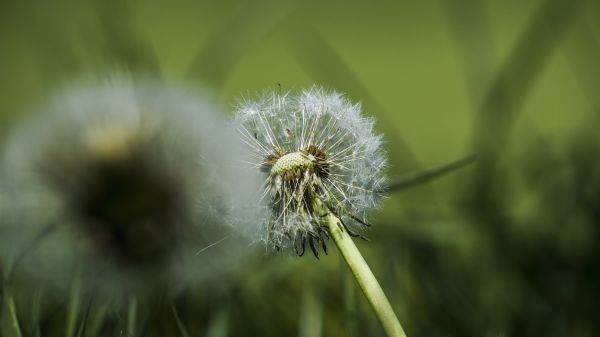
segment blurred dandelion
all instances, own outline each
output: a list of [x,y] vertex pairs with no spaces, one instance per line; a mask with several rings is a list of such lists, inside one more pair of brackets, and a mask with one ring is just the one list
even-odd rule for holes
[[326,252],[326,242],[330,237],[335,242],[389,336],[406,336],[380,286],[350,236],[361,236],[355,232],[370,225],[364,220],[365,212],[377,205],[384,180],[382,172],[386,161],[381,145],[382,137],[373,133],[374,120],[361,116],[361,105],[352,103],[340,93],[327,91],[315,86],[304,91],[298,96],[271,92],[264,94],[256,101],[244,101],[239,108],[237,115],[238,130],[251,151],[254,167],[265,174],[261,203],[265,204],[259,234],[269,247],[279,249],[292,246],[298,255],[303,255],[307,242],[318,259],[318,244]]
[[[21,263],[37,275],[73,275],[75,270],[83,267],[96,287],[119,284],[150,285],[171,281],[178,282],[195,274],[209,274],[227,265],[224,255],[216,257],[210,254],[212,247],[201,254],[194,253],[228,235],[215,224],[227,220],[231,210],[243,202],[244,188],[250,182],[228,159],[240,149],[234,135],[219,117],[217,107],[202,98],[198,98],[182,88],[173,88],[148,80],[136,81],[117,77],[103,82],[89,82],[70,87],[44,107],[41,115],[37,115],[12,135],[6,150],[6,174],[14,194],[11,227],[14,248],[35,263]],[[243,180],[234,188],[223,181]],[[201,259],[205,253],[212,258]]]

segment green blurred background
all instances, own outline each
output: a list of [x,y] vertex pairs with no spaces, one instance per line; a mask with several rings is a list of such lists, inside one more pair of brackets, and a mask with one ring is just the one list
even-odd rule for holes
[[[390,159],[388,174],[391,180],[472,154],[478,155],[477,163],[433,182],[390,194],[380,211],[373,212],[374,227],[367,235],[372,241],[357,243],[380,280],[409,336],[600,336],[599,308],[600,288],[600,144],[598,135],[600,99],[600,2],[579,0],[493,1],[460,0],[434,1],[182,1],[32,1],[0,0],[0,139],[4,140],[11,126],[57,89],[78,79],[116,71],[160,77],[167,82],[182,82],[208,89],[231,111],[237,98],[264,89],[296,90],[316,83],[345,92],[377,120],[377,130],[384,134]],[[266,255],[260,246],[248,249],[249,261],[223,278],[182,290],[171,298],[148,300],[148,304],[115,306],[105,318],[113,328],[97,329],[97,335],[202,336],[380,336],[384,333],[332,245],[329,256],[317,260],[308,256]],[[73,308],[72,300],[54,308],[42,330],[33,326],[25,295],[17,305],[24,335],[75,335],[66,325],[82,323],[86,305]],[[4,300],[2,314],[2,335],[18,336],[11,322],[11,304]],[[128,327],[132,313],[139,318]]]

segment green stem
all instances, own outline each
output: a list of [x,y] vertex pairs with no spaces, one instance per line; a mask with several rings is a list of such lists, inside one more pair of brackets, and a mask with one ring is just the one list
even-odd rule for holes
[[385,331],[389,337],[406,337],[405,333],[381,287],[350,236],[344,228],[339,218],[329,213],[325,219],[324,224],[337,246],[364,294],[374,310],[382,325]]
[[12,324],[15,330],[15,335],[18,337],[23,337],[23,334],[21,328],[21,323],[20,323],[16,307],[15,301],[11,293],[6,298],[8,309],[10,316],[11,321],[12,319]]
[[137,298],[136,298],[132,296],[129,300],[128,312],[127,325],[127,337],[131,337],[136,335],[137,315],[138,305]]

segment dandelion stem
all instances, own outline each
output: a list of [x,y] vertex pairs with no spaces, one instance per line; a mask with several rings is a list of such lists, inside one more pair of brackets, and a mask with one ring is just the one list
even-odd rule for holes
[[380,321],[384,329],[389,337],[407,337],[392,308],[390,303],[374,275],[348,233],[343,226],[340,219],[333,214],[329,213],[325,219],[324,224],[337,246],[341,254],[348,265],[352,273]]

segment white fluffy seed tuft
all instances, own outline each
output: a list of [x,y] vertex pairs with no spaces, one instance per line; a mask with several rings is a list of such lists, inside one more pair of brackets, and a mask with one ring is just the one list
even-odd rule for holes
[[[142,285],[174,281],[182,285],[185,279],[196,282],[214,277],[233,264],[235,252],[224,254],[224,247],[232,247],[234,239],[222,240],[229,234],[221,224],[238,217],[236,210],[252,201],[257,187],[233,158],[241,157],[243,146],[234,131],[219,113],[220,108],[201,92],[149,79],[138,80],[116,75],[110,79],[77,82],[45,101],[31,117],[16,128],[9,138],[2,157],[5,185],[0,194],[0,207],[11,210],[8,214],[1,214],[0,259],[19,261],[19,269],[58,286],[69,283],[77,264],[90,265],[89,278],[93,287],[123,285],[138,289]],[[82,202],[91,196],[97,196],[90,202]]]
[[349,228],[356,231],[360,230],[367,211],[377,206],[380,199],[379,191],[384,181],[383,172],[386,162],[386,157],[382,148],[382,137],[373,133],[374,122],[372,118],[364,117],[361,112],[361,105],[350,102],[343,94],[314,86],[296,96],[289,93],[266,92],[256,99],[242,101],[237,110],[236,121],[237,127],[249,151],[250,162],[264,173],[264,190],[261,200],[259,226],[248,231],[266,243],[268,247],[277,249],[302,246],[314,239],[316,243],[323,243],[327,235],[322,233],[319,214],[313,209],[315,196],[330,211],[340,216]]

